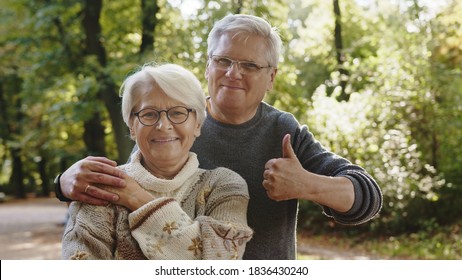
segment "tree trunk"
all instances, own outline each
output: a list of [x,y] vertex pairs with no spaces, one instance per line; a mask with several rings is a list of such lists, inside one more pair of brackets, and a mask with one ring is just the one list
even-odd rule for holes
[[[26,193],[25,186],[23,182],[24,176],[23,167],[23,163],[21,158],[21,154],[22,150],[20,147],[11,147],[10,150],[11,155],[13,164],[12,173],[9,183],[11,187],[15,190],[15,196],[18,198],[26,198]],[[24,116],[21,110],[22,104],[22,98],[18,95],[12,102],[16,109],[15,119],[9,122],[9,140],[14,141],[15,135],[21,135],[21,123]],[[18,89],[14,92],[20,92],[20,80],[13,76],[13,87]]]
[[[0,78],[0,145],[4,145],[6,148],[7,142],[7,138],[9,134],[8,131],[8,118],[7,105],[7,101],[4,92],[5,92],[4,87],[4,82],[2,78]],[[1,162],[5,162],[6,160],[6,153],[4,153]]]
[[101,42],[101,26],[99,20],[102,7],[102,0],[85,0],[83,11],[83,16],[82,23],[84,28],[85,34],[85,51],[86,55],[95,55],[98,59],[99,62],[103,67],[106,66],[106,53],[104,48]]
[[339,0],[333,0],[334,11],[335,19],[335,42],[336,56],[338,67],[337,65],[340,75],[340,79],[341,93],[338,99],[341,100],[348,101],[349,97],[346,92],[347,80],[350,73],[344,68],[345,56],[343,52],[342,30],[341,27],[341,15],[339,3]]
[[[129,155],[133,146],[132,140],[128,137],[129,133],[128,129],[123,121],[120,111],[120,99],[115,84],[110,76],[102,72],[100,73],[94,73],[101,85],[97,95],[104,103],[109,114],[118,151],[118,157],[117,161],[120,163],[125,162]],[[102,0],[85,0],[85,6],[83,12],[84,16],[82,21],[86,36],[86,55],[95,55],[102,68],[106,67],[107,59],[105,49],[101,41],[101,26],[99,20],[102,7]],[[101,122],[101,116],[96,112],[92,119],[88,121],[84,125],[85,129],[84,140],[91,154],[105,155],[104,126]]]
[[92,118],[84,122],[84,130],[83,139],[88,151],[89,155],[100,156],[106,156],[105,149],[105,134],[104,132],[105,128],[103,124],[99,113],[95,112],[92,117]]
[[[93,55],[97,57],[98,61],[102,66],[106,65],[106,56],[105,51],[100,42],[101,32],[101,27],[99,23],[99,18],[102,5],[102,0],[85,0],[84,2],[82,23],[85,33],[85,55]],[[105,146],[104,127],[102,123],[100,114],[96,111],[92,117],[84,122],[84,133],[83,138],[89,153],[93,155],[106,156]],[[98,77],[98,72],[94,74]]]
[[104,82],[100,92],[100,97],[102,98],[109,113],[116,143],[117,143],[118,157],[117,161],[119,164],[124,163],[127,161],[130,154],[134,145],[134,143],[129,136],[129,130],[124,121],[121,112],[120,99],[117,93],[116,88],[111,78],[106,75],[100,80]]
[[154,49],[154,38],[155,28],[158,22],[156,15],[159,11],[159,7],[156,0],[141,0],[142,16],[142,41],[140,47],[140,55],[148,52],[152,52]]
[[243,1],[241,0],[237,0],[237,6],[235,14],[236,12],[236,14],[240,14],[243,8]]
[[17,198],[24,198],[26,197],[26,193],[25,188],[23,181],[24,176],[23,171],[23,164],[21,158],[21,149],[17,148],[11,148],[10,151],[12,159],[13,164],[12,169],[12,174],[9,181],[9,184],[14,191],[16,199]]
[[0,127],[1,137],[5,143],[5,150],[9,150],[12,162],[12,173],[9,179],[8,188],[8,192],[15,195],[18,198],[26,198],[25,188],[23,181],[24,177],[23,170],[23,163],[21,158],[22,148],[11,143],[17,142],[17,136],[21,134],[22,127],[21,125],[24,116],[21,110],[22,104],[21,94],[16,94],[21,91],[22,79],[15,73],[13,74],[0,77],[0,121],[2,122]]

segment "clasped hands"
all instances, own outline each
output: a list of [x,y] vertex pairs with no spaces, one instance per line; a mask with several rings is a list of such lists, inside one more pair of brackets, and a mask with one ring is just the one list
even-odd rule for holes
[[[132,178],[116,167],[117,163],[104,157],[94,157],[90,156],[77,162],[68,169],[61,177],[61,185],[63,194],[72,200],[76,200],[95,205],[106,205],[110,203],[122,205],[133,211],[153,199],[152,195],[140,187],[138,183]],[[307,172],[301,165],[294,152],[290,142],[291,137],[288,133],[283,139],[282,143],[283,157],[269,160],[265,165],[262,185],[266,190],[269,198],[278,201],[298,198],[303,189],[303,185],[306,180],[305,176]]]

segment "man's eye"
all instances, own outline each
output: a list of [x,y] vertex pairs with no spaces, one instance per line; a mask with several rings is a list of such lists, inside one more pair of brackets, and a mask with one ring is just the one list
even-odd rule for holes
[[245,62],[247,63],[241,63],[241,66],[246,69],[249,70],[258,70],[259,68],[259,66],[254,63],[249,63]]
[[219,58],[218,60],[217,58],[217,63],[224,66],[228,66],[231,65],[232,62],[228,59],[224,58]]

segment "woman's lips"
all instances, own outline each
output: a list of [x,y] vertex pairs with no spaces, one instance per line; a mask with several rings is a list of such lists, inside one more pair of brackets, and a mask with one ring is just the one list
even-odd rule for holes
[[160,139],[153,139],[152,142],[159,143],[166,143],[175,141],[179,139],[180,138],[164,138]]

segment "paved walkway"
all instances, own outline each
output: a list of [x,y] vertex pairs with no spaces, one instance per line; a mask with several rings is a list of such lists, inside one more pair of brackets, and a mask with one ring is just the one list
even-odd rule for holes
[[54,198],[34,198],[0,203],[0,260],[55,260],[60,259],[61,245],[61,238],[63,231],[63,224],[68,206]]
[[[56,260],[61,259],[61,239],[64,227],[63,225],[66,215],[67,207],[66,203],[59,202],[56,198],[35,198],[31,199],[21,200],[0,203],[0,260]],[[369,259],[372,257],[348,251],[337,251],[320,244],[313,244],[310,242],[298,243],[298,251],[302,259]]]

